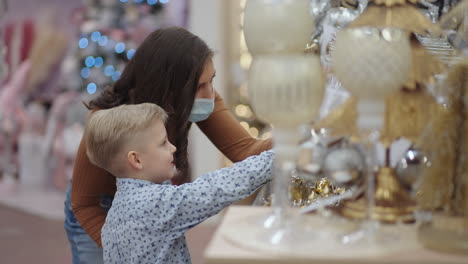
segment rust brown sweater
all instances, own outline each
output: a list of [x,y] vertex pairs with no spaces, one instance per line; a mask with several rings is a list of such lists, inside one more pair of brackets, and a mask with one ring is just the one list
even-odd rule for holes
[[[86,232],[101,246],[101,229],[104,224],[106,215],[100,206],[100,198],[103,193],[114,195],[116,191],[116,181],[114,176],[102,169],[92,164],[86,155],[85,140],[81,140],[74,166],[71,198],[73,211],[77,219]],[[199,127],[203,132],[222,153],[233,162],[240,161],[252,155],[258,154],[265,150],[271,149],[272,145],[271,140],[256,140],[249,135],[229,111],[226,107],[221,97],[216,92],[214,111],[207,120],[197,123]]]

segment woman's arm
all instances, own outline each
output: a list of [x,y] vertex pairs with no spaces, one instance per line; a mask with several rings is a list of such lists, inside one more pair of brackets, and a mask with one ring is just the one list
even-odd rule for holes
[[106,214],[100,204],[102,194],[114,195],[116,190],[115,177],[104,170],[92,164],[89,160],[86,154],[85,139],[82,138],[74,165],[71,200],[73,211],[78,221],[83,228],[101,248],[101,230],[105,222]]
[[265,140],[258,140],[252,137],[239,123],[226,107],[223,100],[220,95],[216,91],[215,100],[215,108],[213,112],[207,120],[196,123],[202,131],[223,154],[233,162],[237,162],[245,159],[250,156],[259,154],[264,151],[272,148],[272,143],[271,139]]

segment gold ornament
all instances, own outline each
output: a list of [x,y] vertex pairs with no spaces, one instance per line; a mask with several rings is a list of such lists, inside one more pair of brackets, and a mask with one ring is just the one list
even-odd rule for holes
[[321,196],[322,197],[328,197],[332,192],[332,188],[333,188],[327,178],[323,178],[318,182],[316,183],[315,192]]
[[299,178],[295,178],[290,184],[290,193],[293,204],[293,205],[297,206],[301,206],[305,203],[308,198],[310,193],[314,191],[311,188],[307,187],[306,184],[303,179]]
[[309,194],[308,199],[310,202],[311,203],[317,201],[318,195],[315,191],[313,191]]
[[292,205],[301,207],[316,202],[318,199],[328,197],[332,195],[339,195],[344,193],[346,189],[342,187],[336,187],[332,184],[330,182],[328,178],[322,178],[314,184],[303,180],[302,178],[294,178],[290,183],[289,189],[291,198]]

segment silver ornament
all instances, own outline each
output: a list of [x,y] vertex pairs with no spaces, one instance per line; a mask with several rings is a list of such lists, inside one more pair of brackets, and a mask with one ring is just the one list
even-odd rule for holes
[[396,171],[397,177],[400,183],[405,189],[409,191],[413,191],[417,189],[420,184],[422,179],[421,175],[424,168],[428,168],[431,164],[428,157],[421,151],[417,149],[409,149],[406,153],[404,157],[397,163],[396,167]]
[[324,175],[332,180],[333,184],[339,187],[344,187],[348,188],[357,186],[362,182],[365,170],[365,160],[364,156],[360,150],[355,146],[349,145],[351,146],[340,147],[331,149],[326,155],[324,159],[323,167]]

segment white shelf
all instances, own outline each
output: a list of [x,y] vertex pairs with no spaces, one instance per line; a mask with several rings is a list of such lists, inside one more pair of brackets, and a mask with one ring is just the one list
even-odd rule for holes
[[[382,226],[382,233],[395,234],[400,238],[392,242],[365,244],[343,245],[333,236],[321,236],[317,233],[306,242],[295,244],[286,244],[282,246],[275,246],[267,242],[262,235],[264,231],[260,224],[262,220],[271,213],[271,208],[263,207],[232,206],[228,209],[223,220],[205,252],[205,263],[210,264],[282,264],[286,263],[293,264],[319,263],[336,264],[390,264],[417,264],[421,263],[432,264],[466,264],[468,258],[464,255],[441,253],[424,248],[417,240],[416,225],[394,225]],[[319,227],[319,217],[315,215],[305,215],[304,222],[311,226],[310,231],[316,232]],[[332,226],[331,222],[328,227]]]

